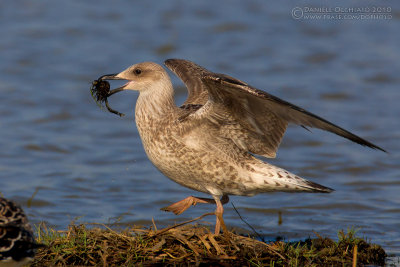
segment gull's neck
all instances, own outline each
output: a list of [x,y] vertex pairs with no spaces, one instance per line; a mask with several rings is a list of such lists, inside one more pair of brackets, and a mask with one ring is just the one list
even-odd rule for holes
[[169,77],[166,75],[164,78],[150,84],[145,89],[140,92],[136,105],[135,112],[135,118],[137,122],[143,120],[147,120],[155,122],[161,120],[165,119],[166,116],[171,116],[175,112],[177,108],[174,101],[174,92],[172,84]]

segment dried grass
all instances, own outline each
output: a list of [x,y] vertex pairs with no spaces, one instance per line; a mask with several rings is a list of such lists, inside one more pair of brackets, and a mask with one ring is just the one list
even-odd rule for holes
[[319,236],[315,239],[311,239],[301,242],[287,243],[279,241],[269,243],[265,243],[252,238],[239,235],[230,232],[216,236],[203,226],[181,225],[155,231],[138,228],[131,228],[118,232],[106,226],[89,228],[85,225],[71,225],[67,231],[56,231],[41,225],[38,229],[38,241],[48,246],[38,251],[32,266],[107,266],[164,265],[168,266],[183,265],[198,266],[202,265],[223,266],[311,266],[342,265],[351,266],[354,262],[358,265],[369,264],[384,264],[386,255],[383,249],[377,245],[371,245],[364,240],[355,237],[355,231],[350,231],[346,234],[339,232],[339,241],[335,242],[330,239]]

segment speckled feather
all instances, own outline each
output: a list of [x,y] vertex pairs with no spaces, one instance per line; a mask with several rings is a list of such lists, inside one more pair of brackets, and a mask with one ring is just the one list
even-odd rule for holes
[[299,192],[317,192],[327,193],[333,190],[306,180],[278,167],[269,164],[253,156],[253,153],[267,157],[274,157],[289,122],[330,131],[365,146],[383,150],[369,142],[305,110],[262,91],[256,89],[239,80],[226,75],[213,73],[198,65],[186,60],[170,59],[165,62],[166,66],[181,78],[188,88],[188,98],[180,108],[174,104],[172,83],[167,73],[160,65],[149,62],[140,63],[132,66],[114,77],[130,81],[124,88],[140,91],[136,105],[135,119],[146,153],[155,166],[168,177],[183,186],[219,197],[223,195],[245,195],[249,196],[260,193],[274,191]]

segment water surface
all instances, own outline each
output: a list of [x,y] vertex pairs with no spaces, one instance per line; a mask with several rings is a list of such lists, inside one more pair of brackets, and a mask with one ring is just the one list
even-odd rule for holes
[[[0,193],[22,204],[33,223],[44,221],[62,230],[72,221],[150,226],[152,217],[160,227],[189,219],[213,210],[213,206],[199,205],[178,216],[162,212],[158,209],[191,195],[204,196],[169,181],[153,167],[146,157],[134,123],[133,109],[137,94],[125,91],[109,99],[112,107],[128,115],[122,118],[100,110],[92,100],[89,92],[90,82],[102,74],[119,72],[131,64],[143,61],[163,62],[167,58],[187,58],[214,71],[229,74],[322,116],[388,150],[388,154],[362,147],[337,136],[317,130],[310,132],[295,126],[288,129],[276,159],[268,161],[313,181],[335,189],[333,194],[298,194],[276,193],[247,197],[231,197],[232,201],[243,217],[268,239],[282,236],[288,241],[314,236],[313,231],[335,238],[339,229],[358,228],[359,233],[384,246],[388,252],[400,253],[400,148],[399,105],[400,41],[399,4],[395,1],[384,1],[392,10],[391,20],[344,20],[340,21],[293,19],[291,13],[297,5],[260,1],[207,1],[188,3],[180,1],[133,3],[118,1],[76,1],[58,2],[48,1],[17,1],[0,3],[1,38],[0,85]],[[249,230],[228,203],[224,219],[229,226],[244,231]],[[174,76],[173,81],[177,88],[176,101],[181,104],[185,98],[183,86]],[[360,6],[356,3],[330,1],[331,6]],[[318,6],[319,2],[310,0],[306,5]],[[27,202],[35,192],[32,205],[28,207]],[[282,224],[278,223],[278,213],[282,213]],[[363,7],[377,2],[364,1]],[[214,223],[214,217],[204,221]]]

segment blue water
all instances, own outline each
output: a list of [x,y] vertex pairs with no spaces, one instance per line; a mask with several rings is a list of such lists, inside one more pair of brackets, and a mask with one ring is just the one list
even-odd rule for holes
[[[382,245],[389,252],[400,254],[400,119],[400,77],[400,5],[397,1],[323,2],[330,7],[371,7],[378,4],[390,8],[391,19],[340,20],[292,18],[292,8],[319,7],[319,1],[309,1],[298,4],[268,1],[150,1],[133,3],[126,1],[47,1],[4,1],[0,3],[0,93],[0,191],[4,196],[15,200],[22,205],[33,223],[44,221],[63,230],[71,221],[150,226],[153,217],[159,227],[183,221],[213,210],[213,206],[199,205],[178,216],[160,211],[162,207],[191,195],[204,196],[171,182],[156,170],[146,158],[134,121],[133,107],[137,96],[134,92],[124,92],[111,97],[110,106],[128,115],[123,118],[100,110],[91,98],[89,91],[91,81],[104,74],[119,72],[132,64],[144,61],[162,62],[168,58],[186,58],[217,72],[226,73],[311,111],[355,133],[388,150],[388,154],[362,147],[337,136],[317,130],[310,132],[295,126],[288,129],[276,159],[268,161],[313,181],[337,190],[331,194],[292,194],[278,193],[231,198],[241,215],[267,239],[282,236],[289,241],[314,236],[313,231],[335,238],[339,229],[357,228],[360,235]],[[230,205],[226,204],[225,220],[228,226],[243,231],[250,231]],[[174,77],[177,88],[176,101],[181,104],[185,98],[184,86]],[[206,218],[202,223],[214,224],[214,218]],[[278,224],[278,212],[282,212],[282,223]],[[32,204],[28,207],[28,200],[34,195]]]

